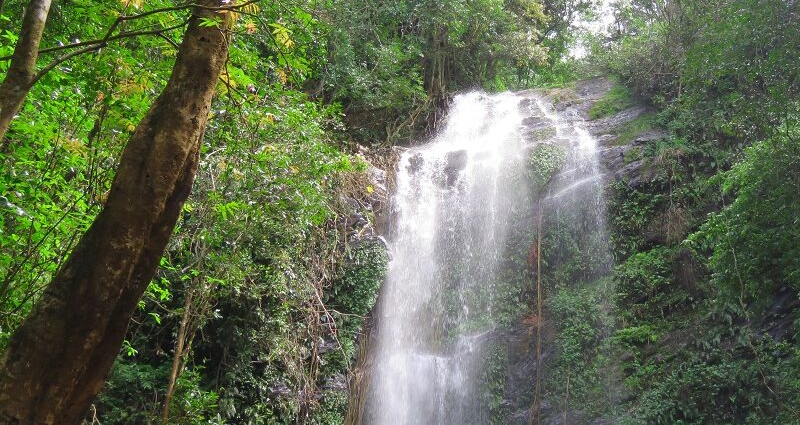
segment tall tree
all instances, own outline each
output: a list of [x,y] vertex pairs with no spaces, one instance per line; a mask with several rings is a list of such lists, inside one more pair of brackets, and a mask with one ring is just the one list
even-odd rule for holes
[[4,141],[6,133],[15,114],[19,112],[24,100],[32,85],[36,72],[36,66],[39,46],[51,4],[51,0],[31,0],[25,10],[20,36],[16,44],[9,68],[5,78],[0,86],[0,143],[0,151],[4,151],[7,145]]
[[79,423],[104,381],[122,344],[129,320],[155,271],[192,184],[198,161],[198,153],[216,84],[226,61],[228,50],[224,13],[234,8],[226,0],[202,0],[195,8],[167,85],[135,130],[123,153],[106,205],[42,295],[30,314],[11,339],[0,362],[0,422],[27,424],[54,423],[64,424]]

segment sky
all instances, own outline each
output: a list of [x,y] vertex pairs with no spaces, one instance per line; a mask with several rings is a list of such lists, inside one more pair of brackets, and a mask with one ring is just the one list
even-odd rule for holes
[[[581,16],[575,26],[583,32],[594,34],[599,34],[605,32],[614,21],[613,10],[611,6],[614,0],[600,0],[595,6],[595,16],[590,21]],[[585,57],[588,52],[583,40],[579,37],[575,44],[570,50],[570,56],[577,59]]]

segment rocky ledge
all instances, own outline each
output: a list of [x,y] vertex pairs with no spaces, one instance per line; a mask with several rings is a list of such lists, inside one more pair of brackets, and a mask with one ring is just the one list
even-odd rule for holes
[[604,169],[606,181],[621,181],[634,188],[652,181],[656,176],[656,171],[641,157],[642,150],[667,137],[667,132],[653,125],[654,110],[649,106],[636,103],[615,113],[598,118],[592,119],[591,109],[613,89],[615,83],[607,78],[601,77],[580,81],[568,87],[533,91],[537,95],[542,97],[545,102],[550,103],[555,111],[569,120],[582,121],[582,125],[598,142],[598,155]]

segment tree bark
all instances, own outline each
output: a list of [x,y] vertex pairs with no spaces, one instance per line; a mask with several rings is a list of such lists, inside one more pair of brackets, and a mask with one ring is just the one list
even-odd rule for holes
[[25,10],[20,36],[16,44],[9,68],[3,82],[0,86],[0,143],[0,152],[6,152],[9,143],[4,138],[14,116],[18,113],[32,85],[36,70],[39,46],[51,4],[51,0],[31,0]]
[[227,57],[228,48],[226,36],[221,28],[200,26],[200,18],[213,18],[220,15],[212,8],[222,6],[223,0],[205,0],[198,3],[211,8],[198,8],[191,19],[167,85],[135,130],[123,153],[106,205],[58,272],[29,315],[12,337],[0,363],[0,423],[39,424],[78,424],[101,388],[122,344],[130,318],[155,271],[192,185],[198,161],[198,153],[216,84]]

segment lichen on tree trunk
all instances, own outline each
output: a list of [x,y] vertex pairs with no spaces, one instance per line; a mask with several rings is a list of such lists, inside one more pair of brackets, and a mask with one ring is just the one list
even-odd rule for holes
[[198,154],[215,87],[227,56],[228,42],[222,28],[200,26],[200,18],[217,16],[215,8],[223,5],[221,0],[205,0],[191,19],[167,85],[135,130],[123,153],[106,205],[42,295],[30,314],[11,339],[0,363],[0,422],[27,424],[54,423],[65,424],[80,423],[90,404],[101,388],[121,346],[130,318],[155,271],[192,185],[198,161]]

